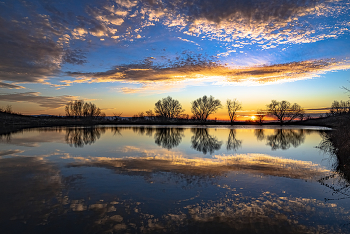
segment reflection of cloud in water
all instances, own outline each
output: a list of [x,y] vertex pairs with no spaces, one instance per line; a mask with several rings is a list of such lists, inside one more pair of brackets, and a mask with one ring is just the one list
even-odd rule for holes
[[[280,158],[262,154],[247,154],[223,156],[221,155],[216,155],[211,158],[185,158],[180,154],[172,154],[164,155],[157,152],[138,150],[143,153],[142,157],[113,158],[103,157],[75,157],[67,156],[62,158],[72,158],[78,161],[69,165],[74,166],[91,166],[111,168],[115,170],[119,173],[127,172],[141,172],[139,174],[161,172],[166,172],[179,173],[189,175],[198,175],[207,176],[220,175],[232,171],[243,171],[255,174],[260,174],[307,180],[310,179],[316,179],[326,175],[330,172],[311,162],[289,159]],[[129,150],[137,151],[137,148],[130,148]]]
[[[331,215],[333,220],[346,223],[348,212],[341,209],[337,209],[335,204],[319,201],[315,199],[311,199],[292,197],[280,197],[269,192],[264,192],[258,198],[250,197],[245,197],[240,194],[232,194],[217,201],[202,202],[201,204],[187,205],[184,210],[173,214],[168,214],[164,219],[178,230],[175,231],[191,230],[191,232],[204,233],[262,233],[344,233],[348,228],[343,225],[329,227],[328,224],[335,225],[329,221]],[[309,220],[317,220],[317,224],[311,222]],[[310,222],[315,226],[309,226]]]
[[[13,230],[14,226],[20,232],[34,232],[38,230],[44,233],[61,233],[67,230],[78,230],[82,233],[152,233],[156,232],[169,233],[198,233],[211,232],[230,233],[234,232],[249,233],[255,233],[258,229],[260,233],[345,233],[348,227],[339,225],[348,221],[348,211],[337,207],[335,203],[327,203],[314,199],[309,199],[298,197],[283,197],[267,192],[259,193],[255,196],[246,196],[229,188],[222,187],[220,193],[207,199],[200,197],[176,203],[172,208],[165,206],[155,207],[148,204],[147,196],[140,201],[130,194],[125,198],[118,198],[113,189],[104,191],[104,194],[96,193],[88,194],[92,188],[74,184],[74,180],[84,178],[84,174],[80,177],[75,176],[63,177],[57,168],[43,160],[32,157],[15,157],[17,158],[0,159],[0,186],[7,189],[0,192],[0,225],[8,230]],[[229,162],[231,157],[216,156],[211,160],[204,161],[177,159],[174,165],[180,167],[184,165],[190,168],[220,165]],[[126,167],[125,159],[118,160],[90,158],[81,165],[97,166],[101,163],[115,163],[120,160],[120,165]],[[292,160],[292,162],[286,161],[290,163],[306,167],[307,163]],[[144,165],[145,169],[158,159],[145,158],[143,162],[149,161],[150,165]],[[151,197],[151,204],[157,203],[159,197]],[[268,162],[267,158],[260,155],[261,161]],[[68,196],[70,189],[74,190],[72,198]],[[275,158],[276,163],[284,160]],[[142,168],[142,161],[136,167]],[[179,201],[183,196],[178,197],[174,194]]]
[[15,149],[17,150],[0,150],[0,157],[3,156],[17,154],[25,152],[22,150]]
[[0,185],[1,189],[0,196],[1,207],[0,212],[0,224],[5,225],[4,221],[11,219],[12,220],[21,220],[22,226],[25,221],[30,225],[34,222],[39,222],[45,224],[50,213],[58,210],[57,203],[63,202],[62,191],[62,183],[59,171],[54,166],[34,157],[17,157],[15,158],[5,158],[0,160]]

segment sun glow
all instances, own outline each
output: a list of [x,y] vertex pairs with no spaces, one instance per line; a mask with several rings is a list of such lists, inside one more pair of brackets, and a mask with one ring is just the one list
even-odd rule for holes
[[254,116],[251,116],[251,120],[254,120],[252,121],[256,120],[256,116],[252,115]]

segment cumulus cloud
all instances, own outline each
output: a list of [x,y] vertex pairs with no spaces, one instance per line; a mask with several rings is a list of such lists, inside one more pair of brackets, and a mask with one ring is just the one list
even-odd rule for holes
[[61,96],[52,97],[50,96],[41,96],[39,92],[27,92],[23,93],[4,94],[0,94],[0,101],[13,102],[29,102],[37,104],[42,107],[51,108],[58,108],[62,107],[72,100],[77,99],[76,97],[67,95]]
[[[145,30],[153,24],[159,29],[177,33],[172,37],[199,46],[198,42],[199,38],[219,41],[225,47],[227,51],[214,52],[218,56],[226,56],[247,45],[256,44],[261,50],[291,43],[310,43],[328,38],[335,38],[349,31],[350,25],[344,16],[348,16],[349,10],[346,1],[306,0],[299,1],[285,0],[277,0],[267,1],[259,0],[249,1],[237,0],[233,1],[225,0],[218,2],[214,0],[194,1],[183,0],[167,1],[157,0],[123,1],[119,0],[98,4],[91,3],[80,8],[85,12],[78,11],[69,14],[49,1],[42,1],[24,4],[27,10],[20,9],[12,17],[0,16],[0,44],[2,51],[0,58],[0,76],[3,81],[24,82],[44,82],[47,78],[59,74],[64,63],[81,65],[88,61],[82,49],[69,48],[73,45],[72,40],[83,40],[87,43],[92,43],[90,39],[95,37],[107,44],[109,39],[113,41],[125,41],[148,40],[157,36]],[[288,70],[288,65],[282,65],[260,68],[255,67],[249,70],[239,70],[225,66],[210,67],[200,64],[188,64],[173,66],[146,66],[138,64],[131,64],[117,67],[107,71],[96,73],[71,72],[67,74],[80,78],[76,82],[102,82],[111,81],[128,82],[181,81],[189,79],[208,77],[220,77],[219,82],[223,81],[240,83],[247,80],[243,76],[250,77],[254,83],[264,83],[273,81],[272,76],[261,77],[269,72],[276,76],[275,80],[283,80],[299,79],[304,68],[300,68],[299,73],[293,72],[284,79],[279,75],[290,74],[271,70],[276,69]],[[36,4],[40,4],[45,9],[47,14],[38,14]],[[0,87],[11,87],[1,83]],[[264,74],[259,77],[257,73]],[[185,37],[179,37],[183,33]]]
[[347,21],[341,21],[324,20],[328,17],[336,17],[340,15],[346,16],[349,10],[346,1],[304,0],[300,1],[284,0],[274,0],[270,1],[258,0],[250,1],[236,0],[234,1],[226,0],[218,2],[214,0],[207,0],[203,1],[199,0],[191,1],[186,0],[166,1],[152,1],[144,0],[138,5],[138,9],[133,14],[137,17],[141,18],[141,27],[147,27],[159,23],[169,27],[173,27],[177,28],[182,32],[188,35],[226,42],[233,42],[241,45],[256,44],[263,49],[273,48],[280,44],[295,43],[309,43],[329,38],[333,38],[338,36],[349,30],[349,26]]

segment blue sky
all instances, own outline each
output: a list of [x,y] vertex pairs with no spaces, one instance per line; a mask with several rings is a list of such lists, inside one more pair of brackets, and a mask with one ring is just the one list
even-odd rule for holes
[[[116,111],[128,116],[153,108],[156,101],[169,95],[180,101],[190,115],[190,102],[204,95],[212,95],[225,103],[226,99],[237,99],[242,103],[243,109],[242,115],[264,108],[272,99],[296,102],[305,108],[320,108],[329,107],[333,100],[348,100],[348,94],[340,87],[349,86],[350,50],[349,36],[350,22],[350,3],[344,0],[337,1],[309,0],[295,1],[289,0],[253,1],[235,0],[182,0],[168,1],[162,0],[66,1],[50,1],[46,0],[22,1],[0,1],[0,106],[12,105],[14,110],[26,114],[64,114],[64,105],[71,100],[79,99],[95,103],[109,115]],[[226,112],[224,108],[216,114],[221,118],[225,118]]]

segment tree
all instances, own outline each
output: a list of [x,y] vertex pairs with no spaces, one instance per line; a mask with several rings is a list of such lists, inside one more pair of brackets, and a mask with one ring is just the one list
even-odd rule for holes
[[76,101],[72,101],[66,104],[65,108],[66,116],[79,117],[81,117],[83,112],[83,107],[84,101],[80,100],[74,100]]
[[331,115],[337,115],[349,113],[350,103],[349,101],[334,101],[331,106],[331,107],[330,111]]
[[100,110],[102,109],[99,108],[94,104],[90,102],[85,104],[83,100],[74,100],[76,101],[72,101],[66,104],[65,108],[66,116],[81,117],[101,117],[106,115]]
[[153,110],[149,109],[151,110],[146,111],[146,114],[148,118],[152,120],[154,117],[154,115]]
[[256,118],[257,118],[256,122],[259,122],[257,123],[262,124],[266,115],[266,111],[261,110],[259,109],[256,114]]
[[206,95],[201,98],[196,99],[196,100],[191,103],[192,105],[191,111],[193,114],[193,118],[196,119],[203,121],[206,121],[210,114],[215,113],[219,108],[223,108],[222,107],[220,100],[216,99],[213,98],[215,97],[210,96],[209,99]]
[[279,102],[275,100],[272,100],[270,104],[267,105],[267,110],[269,114],[275,116],[281,124],[288,120],[289,122],[295,119],[301,115],[302,114],[304,114],[304,110],[296,103],[292,105],[287,101],[282,100],[284,101]]
[[331,111],[332,115],[340,114],[341,112],[341,106],[339,102],[340,101],[334,101],[331,106],[330,113]]
[[169,96],[167,97],[162,99],[155,103],[155,112],[158,116],[166,118],[175,118],[179,117],[180,114],[185,111],[182,107],[178,100],[174,100]]
[[228,99],[226,103],[227,105],[228,112],[230,119],[231,123],[233,123],[235,121],[236,117],[236,113],[237,111],[242,109],[242,107],[241,103],[239,103],[236,99],[232,100],[230,100]]
[[100,109],[101,108],[99,108],[94,104],[90,102],[91,103],[85,103],[83,106],[83,116],[86,117],[98,117],[103,115],[103,114]]

